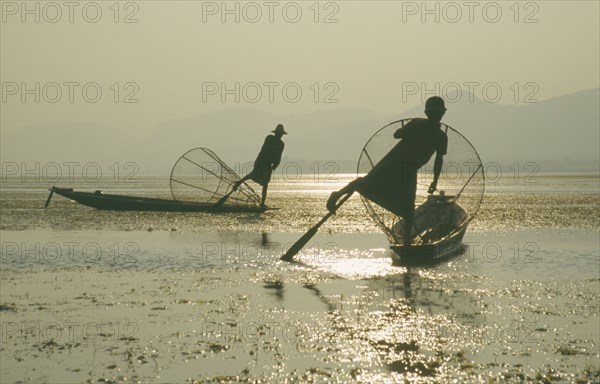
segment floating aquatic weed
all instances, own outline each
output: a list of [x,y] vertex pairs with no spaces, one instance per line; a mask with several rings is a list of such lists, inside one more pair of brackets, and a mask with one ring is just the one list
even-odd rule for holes
[[16,312],[16,306],[13,302],[12,304],[0,304],[0,312],[7,311]]
[[409,374],[411,373],[416,374],[419,376],[424,376],[428,377],[436,375],[436,368],[439,367],[439,363],[435,362],[431,362],[411,361],[411,359],[403,359],[401,360],[397,360],[391,363],[387,364],[387,367],[390,371],[403,374]]
[[567,356],[581,354],[585,354],[585,350],[581,348],[569,345],[565,345],[567,346],[561,346],[554,351],[564,356]]

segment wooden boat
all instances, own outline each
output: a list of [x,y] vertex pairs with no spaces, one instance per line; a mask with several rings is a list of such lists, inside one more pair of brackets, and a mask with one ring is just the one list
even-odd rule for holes
[[419,265],[429,265],[444,261],[464,253],[465,246],[461,243],[467,228],[466,224],[462,228],[443,238],[434,242],[408,245],[400,244],[392,244],[390,247],[394,253],[392,255],[392,260],[394,265],[410,266]]
[[[388,237],[392,253],[392,260],[395,265],[431,265],[448,259],[461,253],[465,248],[462,243],[468,225],[475,217],[481,205],[485,187],[485,177],[484,168],[478,153],[470,142],[460,133],[446,124],[440,123],[448,139],[448,149],[443,158],[447,168],[441,170],[436,188],[437,194],[429,189],[433,180],[434,158],[430,159],[429,163],[419,169],[417,177],[416,208],[410,233],[404,229],[404,219],[364,196],[361,197],[369,215]],[[379,130],[367,141],[360,155],[357,170],[358,175],[368,174],[398,143],[394,136],[395,132],[409,123],[413,119],[404,119],[389,124]]]
[[240,181],[240,177],[211,150],[203,147],[198,147],[185,152],[176,162],[172,169],[170,179],[171,193],[174,199],[168,199],[106,194],[101,191],[89,192],[79,192],[69,188],[52,187],[45,206],[47,207],[54,192],[84,205],[103,210],[141,211],[189,212],[258,213],[277,208],[268,208],[260,205],[261,199],[247,183],[242,183],[234,190],[233,185]]
[[470,220],[469,215],[456,201],[455,196],[438,195],[430,195],[425,203],[419,206],[415,211],[414,223],[411,235],[411,244],[403,244],[404,225],[402,221],[398,221],[392,228],[393,232],[391,247],[395,254],[391,256],[395,265],[422,265],[431,264],[446,260],[451,257],[459,254],[463,249],[462,240]]
[[[387,236],[393,251],[392,260],[395,265],[425,265],[437,263],[460,253],[465,248],[462,243],[468,224],[475,216],[482,202],[485,183],[485,175],[482,162],[477,152],[470,142],[457,131],[445,124],[441,124],[448,138],[448,150],[445,155],[450,167],[439,173],[437,181],[433,184],[435,164],[431,164],[434,160],[429,160],[429,166],[421,167],[416,180],[416,201],[419,205],[415,210],[410,229],[405,227],[405,220],[395,212],[394,207],[388,199],[397,199],[393,192],[383,198],[376,193],[367,197],[361,193],[361,198],[369,215]],[[395,132],[413,119],[403,119],[389,124],[377,131],[365,144],[358,161],[357,176],[367,175],[379,165],[381,160],[396,146]],[[337,202],[336,206],[287,250],[280,260],[290,261],[315,234],[323,223],[327,220],[349,199],[353,192],[349,192]],[[409,165],[412,170],[411,159],[403,163],[397,156],[392,159],[399,162],[398,176],[406,170],[402,166]],[[375,188],[386,188],[390,185],[375,184]],[[419,194],[419,181],[422,187]],[[436,187],[443,186],[443,190]]]
[[110,194],[106,194],[101,191],[89,192],[81,192],[75,191],[71,188],[61,188],[53,186],[50,190],[50,194],[47,200],[46,205],[47,207],[54,193],[75,201],[81,204],[98,209],[105,210],[132,211],[153,211],[176,212],[221,212],[225,213],[229,212],[233,213],[250,212],[263,212],[269,208],[257,206],[239,205],[223,205],[216,208],[214,203],[183,201],[155,198],[141,197]]

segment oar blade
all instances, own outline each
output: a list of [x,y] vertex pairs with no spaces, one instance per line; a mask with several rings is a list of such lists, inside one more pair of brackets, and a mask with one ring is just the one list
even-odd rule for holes
[[306,245],[317,232],[322,223],[320,223],[314,226],[308,231],[295,243],[291,246],[283,256],[281,256],[280,260],[287,261],[291,261],[295,255],[299,253],[302,248]]

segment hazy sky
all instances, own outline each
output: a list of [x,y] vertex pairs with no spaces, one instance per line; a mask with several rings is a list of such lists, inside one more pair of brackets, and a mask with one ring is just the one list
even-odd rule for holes
[[[406,2],[395,1],[271,2],[134,1],[121,3],[117,10],[112,1],[59,3],[1,1],[1,78],[2,82],[1,127],[4,131],[35,124],[89,121],[147,134],[159,122],[234,107],[251,107],[277,114],[300,113],[339,107],[364,108],[383,114],[400,113],[420,103],[438,84],[441,94],[472,89],[477,97],[508,104],[526,100],[545,99],[599,86],[600,9],[598,1]],[[126,96],[138,103],[124,103]],[[86,84],[87,100],[81,95]]]

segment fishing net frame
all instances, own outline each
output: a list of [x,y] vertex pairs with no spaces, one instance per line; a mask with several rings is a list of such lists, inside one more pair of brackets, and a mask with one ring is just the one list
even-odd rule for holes
[[[241,180],[240,176],[223,161],[210,149],[203,147],[198,147],[189,150],[179,157],[172,168],[170,176],[170,189],[174,200],[203,202],[209,204],[214,204],[231,191],[233,184]],[[231,194],[223,205],[253,206],[259,206],[261,197],[244,181],[236,191]]]
[[[441,129],[448,135],[448,150],[444,158],[444,164],[438,180],[438,193],[448,196],[448,201],[454,203],[460,201],[461,208],[465,209],[467,216],[460,224],[443,238],[449,237],[465,229],[466,225],[475,217],[481,206],[485,189],[485,177],[484,166],[478,153],[470,141],[455,129],[441,122]],[[400,140],[392,137],[395,131],[415,118],[406,118],[389,123],[374,133],[365,144],[360,154],[357,166],[357,176],[365,176]],[[361,199],[368,213],[378,226],[383,230],[392,245],[403,242],[394,230],[398,222],[402,222],[402,218],[397,216],[361,195]],[[417,180],[417,193],[415,201],[415,212],[420,207],[424,206],[428,198],[427,189],[433,180],[433,163],[436,156],[432,156],[428,163],[419,169]],[[449,172],[451,167],[460,172]]]

